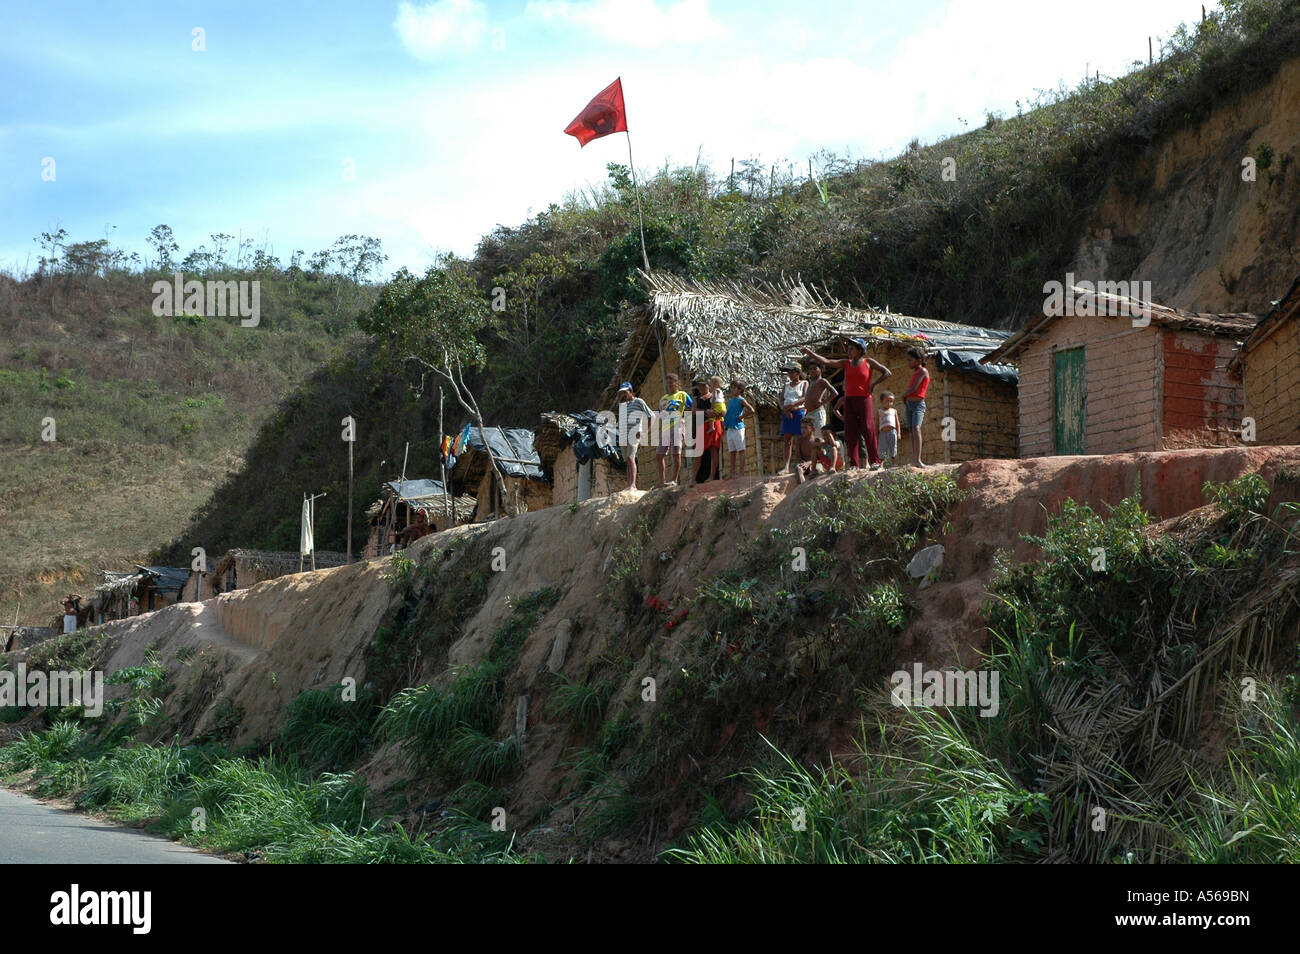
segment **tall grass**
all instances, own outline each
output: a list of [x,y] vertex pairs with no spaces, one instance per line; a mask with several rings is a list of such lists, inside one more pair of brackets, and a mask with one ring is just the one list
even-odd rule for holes
[[301,693],[289,706],[280,736],[281,751],[299,756],[308,766],[332,769],[344,768],[352,764],[370,747],[372,731],[377,713],[375,692],[362,689],[352,701],[345,701],[343,685],[335,685]]
[[1237,707],[1238,745],[1231,746],[1225,767],[1210,780],[1197,786],[1196,795],[1175,809],[1170,825],[1176,838],[1176,846],[1188,861],[1198,863],[1300,863],[1300,723],[1281,695],[1264,688],[1257,704],[1242,704]]
[[79,807],[102,809],[123,820],[148,820],[161,832],[202,849],[276,863],[406,863],[501,862],[518,860],[508,834],[493,831],[467,813],[453,813],[432,832],[410,832],[371,811],[367,788],[351,773],[314,775],[267,758],[257,761],[231,757],[218,750],[173,745],[116,747],[81,756],[88,741],[78,724],[69,722],[30,735],[0,750],[0,767],[31,771],[37,778],[39,794],[76,794]]
[[851,770],[839,762],[825,768],[808,768],[774,748],[774,762],[745,773],[753,792],[753,810],[737,824],[714,823],[691,835],[685,846],[667,851],[666,859],[694,863],[981,863],[1033,859],[1041,846],[1046,799],[1020,786],[999,763],[981,752],[962,729],[933,710],[917,709],[905,715],[905,745],[882,727],[879,752],[862,739],[860,760]]

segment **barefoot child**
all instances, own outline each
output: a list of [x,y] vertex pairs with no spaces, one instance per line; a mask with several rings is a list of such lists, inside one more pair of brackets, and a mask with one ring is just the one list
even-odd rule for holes
[[692,405],[690,396],[680,388],[680,376],[670,372],[666,377],[668,392],[659,401],[657,418],[657,459],[659,478],[658,486],[666,486],[666,456],[671,453],[675,461],[671,484],[676,484],[680,477],[684,439],[684,425],[685,413]]
[[723,423],[726,436],[726,448],[730,453],[730,463],[728,473],[728,478],[743,476],[745,467],[745,428],[744,417],[746,413],[757,416],[757,412],[751,404],[745,399],[743,387],[739,381],[732,381],[730,387],[730,397],[726,403],[726,410]]
[[930,381],[930,375],[925,365],[925,354],[920,348],[912,347],[907,350],[908,367],[914,372],[903,398],[905,413],[904,425],[909,431],[913,453],[912,466],[924,469],[927,465],[922,462],[922,441],[921,428],[926,408],[925,397]]
[[829,473],[834,471],[835,454],[834,445],[829,445],[814,425],[811,419],[805,418],[801,423],[801,435],[797,443],[799,459],[795,470],[798,485],[820,473]]
[[619,409],[624,417],[624,429],[621,435],[625,443],[623,447],[623,455],[627,464],[628,480],[627,489],[636,489],[637,477],[637,456],[640,445],[646,441],[650,432],[653,413],[644,400],[636,396],[631,382],[623,382],[620,387],[619,396],[620,404],[627,404],[626,410]]
[[829,413],[832,404],[838,396],[838,390],[825,378],[821,365],[809,359],[804,366],[808,381],[807,393],[802,403],[807,412],[807,418],[813,421],[814,426],[826,442],[826,447],[831,450],[838,470],[838,449],[834,434],[830,426]]
[[877,412],[877,443],[883,466],[887,468],[894,464],[897,456],[898,440],[898,415],[894,405],[894,394],[887,390],[880,393],[881,406]]

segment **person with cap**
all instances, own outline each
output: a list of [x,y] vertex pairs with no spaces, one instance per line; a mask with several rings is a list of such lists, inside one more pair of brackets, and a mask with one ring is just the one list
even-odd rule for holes
[[635,394],[632,383],[624,381],[620,385],[619,396],[620,406],[620,418],[619,435],[624,457],[627,464],[628,480],[627,489],[636,490],[639,447],[645,440],[649,433],[654,414],[646,402]]
[[880,468],[880,460],[873,423],[872,393],[874,372],[879,372],[879,379],[873,383],[877,386],[890,376],[890,369],[866,355],[867,345],[863,338],[849,338],[849,358],[825,358],[803,345],[800,350],[824,367],[842,368],[844,372],[844,410],[845,436],[849,463],[856,468],[861,466],[860,445],[865,438],[869,464],[872,470]]
[[789,375],[789,380],[782,391],[782,418],[781,431],[784,447],[784,462],[781,469],[789,472],[794,443],[802,437],[802,422],[805,415],[803,404],[807,392],[808,382],[802,379],[802,371],[796,366],[792,364],[783,366],[778,370]]

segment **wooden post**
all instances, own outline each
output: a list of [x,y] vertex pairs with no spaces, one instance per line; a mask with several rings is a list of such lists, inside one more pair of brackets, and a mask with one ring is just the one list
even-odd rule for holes
[[1149,47],[1149,65],[1153,65],[1153,40],[1150,35],[1148,39]]
[[453,523],[454,512],[449,499],[449,488],[447,484],[446,459],[441,450],[444,437],[444,393],[440,384],[439,389],[439,429],[438,427],[440,469],[444,500],[444,509],[446,525],[449,529]]
[[[944,417],[946,420],[950,415],[950,394],[947,385],[947,375],[945,374],[943,397]],[[944,459],[945,463],[951,463],[951,446],[952,442],[947,441],[943,441],[944,447]],[[940,433],[942,439],[942,420]]]
[[346,549],[347,562],[352,563],[352,534],[353,512],[354,472],[353,447],[354,441],[348,441],[348,495]]

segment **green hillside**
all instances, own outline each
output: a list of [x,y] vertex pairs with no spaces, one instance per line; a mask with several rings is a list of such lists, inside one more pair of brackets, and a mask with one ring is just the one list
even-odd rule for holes
[[[224,235],[180,258],[169,230],[151,235],[156,261],[133,261],[101,241],[70,243],[65,235],[43,236],[40,273],[24,278],[0,277],[0,318],[7,342],[0,363],[3,524],[0,547],[0,614],[12,613],[17,599],[41,601],[44,616],[57,589],[91,584],[100,568],[146,557],[180,563],[193,545],[292,547],[302,491],[322,492],[318,546],[343,549],[345,458],[337,430],[344,413],[358,418],[356,540],[364,535],[363,509],[382,481],[397,475],[405,442],[411,441],[409,473],[431,472],[437,435],[437,390],[433,380],[391,360],[354,323],[372,301],[383,258],[369,240],[353,235],[308,258],[297,252],[286,265]],[[704,279],[801,275],[846,300],[984,326],[1015,327],[1040,305],[1043,277],[1064,274],[1085,221],[1108,182],[1132,179],[1135,157],[1156,140],[1269,81],[1283,61],[1300,53],[1300,8],[1283,0],[1231,0],[1192,30],[1176,33],[1150,67],[1028,97],[1018,116],[990,116],[966,135],[909,149],[887,162],[851,162],[823,153],[808,170],[744,161],[724,177],[703,166],[659,169],[642,182],[646,242],[652,268]],[[641,258],[630,171],[612,163],[604,185],[554,204],[524,223],[493,230],[467,261],[439,266],[466,270],[484,302],[498,301],[477,335],[488,358],[468,379],[494,423],[532,426],[541,410],[589,407],[609,382],[622,329],[619,308],[643,295],[635,273]],[[151,283],[177,266],[205,278],[262,280],[262,324],[250,331],[231,319],[157,318],[149,310]],[[58,420],[58,444],[40,441],[40,422],[48,415]],[[1274,158],[1276,175],[1295,175],[1292,156]],[[448,430],[464,416],[453,409]]]

